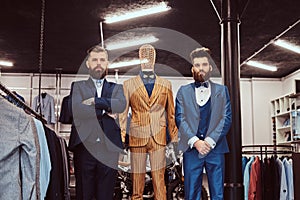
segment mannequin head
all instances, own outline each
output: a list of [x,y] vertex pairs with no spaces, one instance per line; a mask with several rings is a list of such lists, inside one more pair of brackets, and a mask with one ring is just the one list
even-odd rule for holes
[[[139,57],[141,64],[141,70],[144,71],[154,71],[154,67],[156,58],[156,53],[155,49],[152,45],[148,44],[144,44],[146,45],[142,45],[139,49]],[[145,60],[149,61],[145,63],[142,62]]]

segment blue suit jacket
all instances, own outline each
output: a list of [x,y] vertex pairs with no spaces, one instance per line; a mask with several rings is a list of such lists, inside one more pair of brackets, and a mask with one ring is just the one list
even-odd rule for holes
[[[123,91],[122,85],[109,82],[104,80],[101,97],[95,97],[96,92],[96,88],[91,78],[84,81],[73,82],[71,89],[71,104],[73,119],[73,121],[69,143],[69,149],[72,150],[79,144],[87,140],[90,142],[96,142],[97,138],[101,138],[103,144],[104,143],[109,151],[123,151],[118,117],[116,120],[108,116],[105,112],[112,113],[120,113],[124,111],[126,104],[126,100]],[[86,105],[82,103],[85,99],[86,100],[91,98],[95,98],[95,105]]]
[[[211,93],[211,116],[207,131],[206,136],[212,138],[216,143],[215,149],[211,149],[216,153],[225,153],[229,151],[226,139],[226,135],[228,132],[231,125],[232,117],[231,107],[229,94],[226,86],[214,83],[210,81]],[[181,86],[177,94],[176,99],[175,116],[176,124],[179,130],[179,149],[185,151],[189,148],[188,144],[188,140],[197,134],[198,127],[201,116],[199,106],[196,101],[195,90],[195,83],[191,83],[187,85]]]

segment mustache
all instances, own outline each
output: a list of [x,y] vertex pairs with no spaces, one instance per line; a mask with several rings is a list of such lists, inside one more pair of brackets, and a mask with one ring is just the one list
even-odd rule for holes
[[95,70],[102,69],[100,70],[105,70],[101,65],[97,65],[97,67],[93,69]]

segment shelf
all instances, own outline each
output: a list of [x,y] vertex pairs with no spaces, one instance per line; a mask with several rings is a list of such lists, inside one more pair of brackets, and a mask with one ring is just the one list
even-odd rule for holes
[[296,98],[300,97],[300,93],[297,93],[289,95],[289,98]]
[[272,116],[273,117],[288,117],[292,111],[285,111],[287,112],[282,112]]
[[294,142],[290,141],[286,141],[284,142],[279,142],[276,144],[281,145],[290,145]]
[[291,127],[290,125],[288,126],[278,127],[277,130],[281,132],[285,132],[290,131]]

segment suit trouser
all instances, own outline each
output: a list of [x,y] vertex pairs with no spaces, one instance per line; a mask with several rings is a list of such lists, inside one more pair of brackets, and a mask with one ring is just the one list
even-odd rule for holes
[[198,156],[198,151],[194,148],[185,152],[183,157],[184,171],[185,199],[190,200],[200,200],[201,194],[202,181],[203,169],[205,167],[206,172],[208,180],[210,195],[210,200],[223,200],[224,183],[224,174],[225,170],[224,163],[224,153],[217,154],[219,153],[210,152],[206,157],[200,159]]
[[145,183],[146,159],[147,152],[149,156],[151,167],[151,171],[153,188],[154,190],[155,200],[166,200],[166,190],[164,178],[165,168],[166,163],[165,156],[165,146],[157,144],[151,136],[146,146],[140,147],[130,147],[131,155],[132,178],[133,180],[133,189],[132,200],[143,200],[143,194]]
[[[74,152],[74,163],[76,183],[76,200],[90,200],[94,199],[101,200],[112,200],[116,178],[117,170],[113,166],[117,167],[118,155],[120,155],[116,152],[110,152],[106,150],[105,144],[97,144],[90,145],[86,148],[83,144],[79,144],[76,148]],[[90,150],[88,152],[87,148]]]

